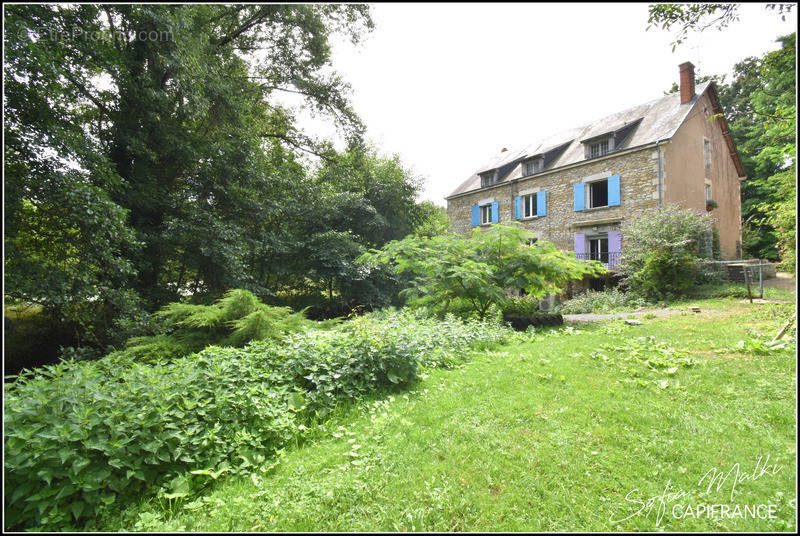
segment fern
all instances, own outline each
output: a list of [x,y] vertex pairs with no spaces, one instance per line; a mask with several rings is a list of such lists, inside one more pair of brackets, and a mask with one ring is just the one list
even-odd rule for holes
[[156,314],[164,319],[169,332],[147,337],[139,337],[129,340],[125,349],[120,352],[121,356],[141,361],[153,361],[175,358],[197,352],[211,345],[234,346],[240,347],[252,341],[261,340],[278,340],[290,334],[312,327],[327,329],[338,323],[339,319],[316,322],[305,317],[306,308],[297,313],[286,307],[277,307],[264,304],[248,290],[236,289],[228,292],[212,305],[198,305],[182,303],[172,303],[165,306]]

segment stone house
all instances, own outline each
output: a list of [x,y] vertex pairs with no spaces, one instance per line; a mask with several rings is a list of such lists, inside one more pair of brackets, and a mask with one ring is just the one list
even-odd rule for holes
[[518,221],[538,238],[553,242],[559,249],[574,251],[578,258],[601,260],[613,270],[626,243],[618,227],[624,219],[665,203],[679,203],[686,207],[705,210],[711,200],[719,234],[722,258],[741,258],[741,218],[740,181],[745,179],[745,173],[720,106],[716,87],[710,81],[695,87],[694,66],[688,62],[680,65],[680,91],[543,139],[518,150],[503,150],[497,157],[479,169],[446,198],[451,230],[463,234],[470,233],[473,228],[499,222]]

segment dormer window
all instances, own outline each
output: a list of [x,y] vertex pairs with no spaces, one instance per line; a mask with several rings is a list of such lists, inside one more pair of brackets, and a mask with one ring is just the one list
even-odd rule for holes
[[492,170],[494,171],[487,172],[480,175],[481,179],[481,188],[493,185],[497,182],[497,175],[496,170]]
[[544,158],[538,157],[534,159],[524,163],[524,176],[529,176],[542,171],[544,167]]
[[600,140],[593,141],[586,144],[586,159],[601,157],[613,151],[614,142],[613,137],[609,136]]

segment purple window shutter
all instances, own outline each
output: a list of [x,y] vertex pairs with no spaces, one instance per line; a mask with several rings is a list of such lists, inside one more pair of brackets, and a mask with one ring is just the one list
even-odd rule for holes
[[617,231],[608,231],[608,249],[609,253],[617,253],[621,252],[621,234]]
[[613,270],[617,265],[619,261],[619,255],[621,251],[621,245],[622,237],[620,231],[608,231],[608,246],[609,260],[608,267]]
[[585,234],[582,233],[574,235],[574,248],[576,256],[580,258],[581,256],[585,255],[586,247]]

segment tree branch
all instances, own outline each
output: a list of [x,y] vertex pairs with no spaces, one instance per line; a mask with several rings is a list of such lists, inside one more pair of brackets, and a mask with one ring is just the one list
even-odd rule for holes
[[234,30],[228,35],[220,39],[216,44],[218,46],[223,46],[229,43],[262,21],[269,10],[271,6],[265,6],[258,10],[250,19]]
[[65,70],[63,73],[64,77],[72,83],[79,92],[92,102],[106,115],[110,117],[112,112],[84,86],[75,79],[69,71]]

